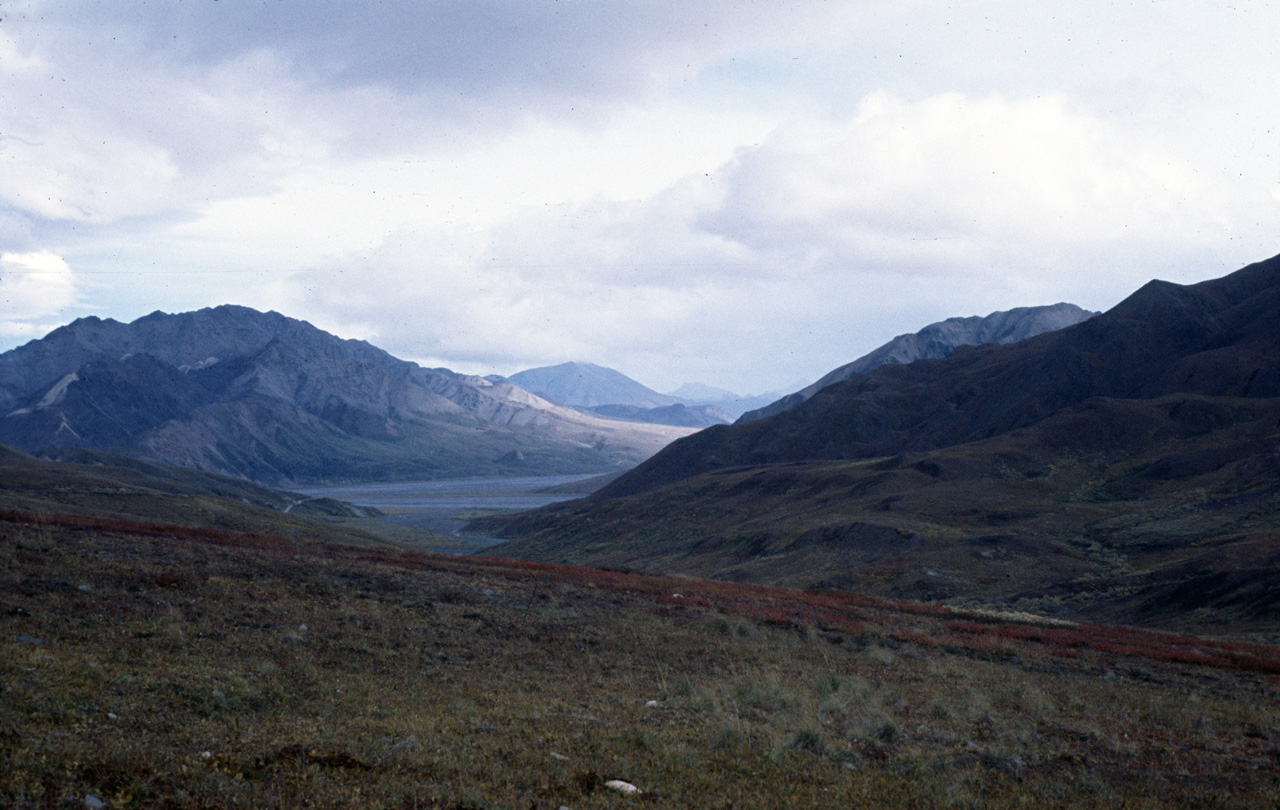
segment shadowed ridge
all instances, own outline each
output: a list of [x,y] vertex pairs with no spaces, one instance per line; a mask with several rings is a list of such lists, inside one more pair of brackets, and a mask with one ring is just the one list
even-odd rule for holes
[[21,450],[5,445],[0,444],[0,462],[36,461],[35,457]]

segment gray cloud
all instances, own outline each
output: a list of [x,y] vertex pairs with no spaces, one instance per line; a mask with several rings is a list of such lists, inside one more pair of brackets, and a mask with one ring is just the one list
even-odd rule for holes
[[[0,26],[0,119],[7,179],[0,180],[0,212],[29,217],[47,238],[92,239],[102,226],[128,218],[188,218],[215,201],[266,192],[287,173],[321,162],[361,159],[399,151],[464,148],[493,139],[529,117],[553,117],[586,123],[608,115],[610,102],[650,96],[661,76],[683,71],[696,74],[698,66],[749,41],[811,27],[819,2],[800,3],[783,10],[749,9],[722,0],[655,7],[642,2],[387,2],[369,6],[344,2],[196,2],[124,5],[83,0],[36,0],[17,4]],[[58,225],[77,222],[76,232]]]
[[65,259],[63,304],[118,317],[225,302],[277,308],[348,335],[366,336],[400,354],[473,371],[504,371],[576,358],[614,365],[662,388],[694,379],[750,391],[816,376],[893,336],[946,316],[1064,300],[1104,307],[1152,276],[1194,282],[1272,253],[1280,174],[1274,159],[1280,102],[1271,90],[1280,62],[1269,36],[1280,14],[1248,3],[1207,14],[1200,3],[1082,3],[1061,9],[1004,0],[972,4],[687,2],[260,2],[102,3],[30,0],[8,5],[0,22],[0,251]]
[[531,3],[520,0],[456,0],[359,4],[336,0],[312,0],[308,2],[192,2],[125,6],[84,0],[31,3],[18,20],[74,32],[92,51],[127,49],[173,65],[197,66],[206,70],[256,51],[271,51],[286,59],[301,79],[345,87],[382,84],[409,95],[433,90],[474,98],[485,95],[535,97],[544,94],[585,101],[635,92],[650,85],[654,69],[670,69],[670,56],[680,55],[692,64],[739,45],[744,38],[778,37],[816,24],[816,15],[831,16],[818,2],[801,2],[782,7],[711,0],[658,5],[640,0],[601,2],[577,0]]

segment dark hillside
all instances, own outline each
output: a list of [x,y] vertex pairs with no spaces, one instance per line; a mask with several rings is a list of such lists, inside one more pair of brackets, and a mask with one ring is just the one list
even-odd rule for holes
[[961,348],[945,358],[884,367],[826,388],[796,408],[760,421],[709,429],[672,445],[647,463],[586,498],[490,522],[486,530],[511,541],[495,550],[516,557],[677,573],[797,587],[827,588],[1224,634],[1274,634],[1280,615],[1280,533],[1280,259],[1271,259],[1220,279],[1187,287],[1153,281],[1102,316],[1012,345]]
[[932,451],[863,460],[789,462],[716,470],[632,496],[572,501],[492,522],[489,530],[513,540],[493,550],[504,555],[578,564],[605,565],[806,588],[834,588],[876,595],[991,605],[1047,614],[1223,634],[1261,634],[1274,640],[1280,616],[1280,458],[1280,399],[1218,398],[1177,395],[1150,400],[1090,399],[1031,426],[982,441]]
[[283,536],[316,538],[348,543],[377,544],[387,542],[377,535],[333,523],[377,516],[377,511],[328,499],[312,499],[299,494],[259,486],[248,481],[184,468],[159,465],[120,455],[87,450],[63,449],[54,454],[56,459],[40,459],[0,445],[0,510],[9,514],[48,515],[53,514],[119,521],[156,523],[201,529],[269,533]]
[[634,494],[713,469],[789,461],[862,458],[926,451],[990,437],[1033,424],[1062,409],[1093,397],[1148,398],[1177,393],[1235,397],[1275,397],[1280,383],[1280,261],[1280,256],[1245,268],[1227,277],[1186,287],[1158,281],[1149,283],[1110,311],[1079,324],[1013,344],[962,348],[943,359],[885,366],[823,389],[803,404],[770,418],[733,426],[714,427],[677,442],[594,496],[598,500]]

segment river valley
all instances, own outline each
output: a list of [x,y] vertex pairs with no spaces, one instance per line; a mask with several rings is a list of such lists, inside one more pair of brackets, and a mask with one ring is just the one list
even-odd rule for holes
[[302,494],[317,498],[326,497],[377,509],[384,514],[378,521],[405,528],[456,538],[456,545],[436,546],[436,550],[460,554],[474,553],[502,541],[495,538],[461,531],[470,518],[497,512],[530,509],[583,496],[595,488],[593,480],[601,477],[589,474],[511,478],[490,478],[381,483],[324,487],[300,490]]

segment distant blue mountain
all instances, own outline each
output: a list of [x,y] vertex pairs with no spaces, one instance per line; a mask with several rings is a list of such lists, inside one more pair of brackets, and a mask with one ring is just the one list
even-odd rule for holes
[[605,405],[626,405],[641,408],[654,408],[680,404],[680,400],[657,392],[615,370],[590,363],[578,362],[568,362],[557,365],[530,369],[509,376],[509,381],[557,405],[587,408]]
[[[568,362],[558,365],[531,369],[512,375],[507,380],[544,399],[558,405],[583,409],[608,418],[635,422],[697,428],[729,423],[737,415],[728,413],[716,404],[690,402],[674,396],[659,393],[613,369],[585,362]],[[729,392],[722,392],[730,397],[735,396]]]

